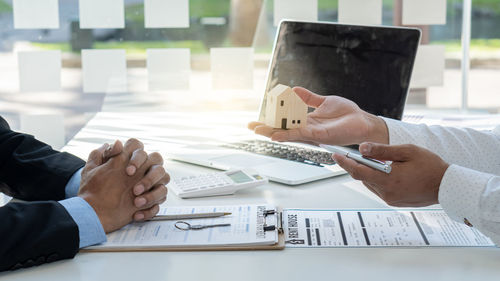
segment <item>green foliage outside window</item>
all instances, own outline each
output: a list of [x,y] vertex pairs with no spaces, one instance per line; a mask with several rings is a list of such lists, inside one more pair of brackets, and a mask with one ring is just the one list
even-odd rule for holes
[[[189,0],[190,18],[215,17],[222,17],[229,16],[230,10],[230,0]],[[142,22],[144,21],[144,4],[134,4],[126,7],[125,11],[127,20]]]
[[13,11],[12,10],[12,7],[4,1],[2,0],[0,0],[0,13],[9,12]]

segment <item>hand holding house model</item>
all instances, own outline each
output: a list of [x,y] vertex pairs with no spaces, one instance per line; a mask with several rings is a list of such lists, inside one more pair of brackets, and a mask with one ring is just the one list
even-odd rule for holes
[[265,121],[266,125],[274,128],[289,129],[301,128],[307,126],[307,119],[308,107],[298,95],[289,87],[284,85],[279,84],[269,92],[267,96],[266,111],[266,119]]

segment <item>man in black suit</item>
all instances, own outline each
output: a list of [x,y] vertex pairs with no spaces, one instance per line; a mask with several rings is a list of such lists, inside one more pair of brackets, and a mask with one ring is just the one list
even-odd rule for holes
[[166,200],[167,190],[165,186],[170,178],[163,168],[163,158],[157,153],[147,154],[138,140],[130,139],[124,146],[118,141],[111,146],[105,145],[91,153],[87,163],[73,155],[56,151],[29,135],[13,132],[3,118],[0,117],[0,191],[8,195],[26,201],[22,203],[10,203],[0,208],[0,271],[22,268],[74,257],[80,248],[107,241],[105,234],[121,228],[134,220],[138,221],[150,219],[159,212],[159,205]]

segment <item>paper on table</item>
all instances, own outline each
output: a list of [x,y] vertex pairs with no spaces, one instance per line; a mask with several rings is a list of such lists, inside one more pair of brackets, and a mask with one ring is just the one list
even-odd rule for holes
[[145,26],[147,28],[188,28],[190,24],[189,19],[189,0],[145,0],[144,4]]
[[[277,231],[263,231],[264,220],[262,214],[265,210],[275,209],[275,207],[267,205],[246,205],[242,206],[225,206],[175,207],[161,208],[159,215],[213,212],[231,212],[233,215],[216,218],[185,220],[193,225],[197,224],[208,225],[213,224],[230,223],[232,226],[208,228],[201,230],[193,230],[185,231],[176,229],[174,225],[177,221],[153,221],[141,223],[133,223],[117,231],[107,235],[107,242],[101,245],[92,248],[102,249],[123,248],[187,247],[206,246],[225,246],[272,245],[278,243],[278,236]],[[275,215],[267,216],[266,221],[274,226],[277,220]]]
[[149,91],[179,89],[189,89],[190,76],[191,72],[190,59],[190,49],[147,49],[147,63],[149,87]]
[[35,136],[39,140],[44,142],[50,145],[55,149],[60,149],[64,146],[65,142],[64,117],[62,114],[24,114],[20,116],[20,128],[22,132],[30,134]]
[[104,1],[100,0],[79,0],[80,28],[84,29],[95,28],[124,28],[124,4],[123,0],[108,0]]
[[446,20],[447,0],[403,0],[403,10],[402,17],[403,25],[441,25],[446,24]]
[[14,28],[19,29],[59,29],[59,13],[58,0],[15,0],[12,2],[13,6]]
[[338,9],[339,15],[338,21],[341,23],[358,24],[378,25],[382,24],[382,0],[339,0],[339,5]]
[[127,87],[126,56],[125,50],[82,50],[83,91],[86,93],[94,93],[127,92]]
[[283,215],[286,247],[455,247],[488,247],[495,246],[491,240],[475,229],[453,221],[449,218],[443,210],[393,210],[389,209],[367,210],[330,210],[298,209],[285,209]]
[[278,26],[281,20],[286,19],[293,20],[314,21],[318,21],[318,0],[274,0],[274,25]]
[[30,51],[28,52],[18,52],[18,64],[19,74],[20,92],[26,92],[57,91],[61,88],[61,51]]
[[410,84],[411,88],[423,88],[431,86],[442,86],[444,82],[445,58],[445,47],[440,45],[421,45],[418,49],[413,72]]
[[253,48],[211,48],[211,60],[212,84],[214,89],[253,89],[253,77],[254,63]]

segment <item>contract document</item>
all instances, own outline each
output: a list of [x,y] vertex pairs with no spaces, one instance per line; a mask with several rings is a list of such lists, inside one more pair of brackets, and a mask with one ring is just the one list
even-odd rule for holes
[[179,248],[191,248],[196,247],[203,248],[233,246],[252,246],[273,245],[278,242],[278,230],[265,230],[265,225],[277,225],[277,214],[266,215],[267,210],[276,210],[276,206],[260,205],[216,206],[184,207],[170,207],[161,209],[159,215],[187,214],[217,212],[231,212],[231,215],[216,218],[186,219],[181,220],[194,225],[230,224],[229,226],[208,228],[200,230],[181,230],[176,228],[175,223],[179,220],[165,221],[152,221],[130,224],[119,230],[107,235],[107,242],[89,249],[105,250],[138,248],[144,250]]
[[394,210],[388,209],[366,210],[331,210],[309,209],[283,209],[283,225],[286,247],[456,247],[494,247],[495,243],[475,229],[451,220],[444,211],[439,209],[433,210],[422,209],[416,210]]

